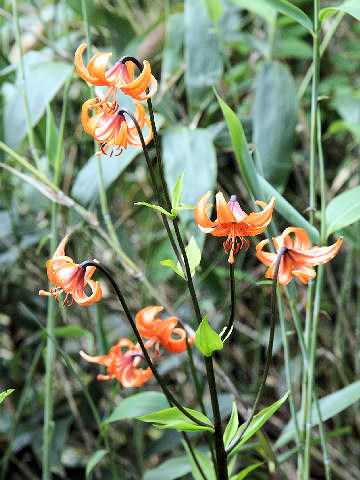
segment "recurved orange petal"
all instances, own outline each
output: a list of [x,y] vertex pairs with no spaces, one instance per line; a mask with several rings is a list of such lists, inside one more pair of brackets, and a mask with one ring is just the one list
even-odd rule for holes
[[343,240],[341,236],[337,242],[330,246],[320,247],[316,246],[308,250],[300,251],[290,250],[289,254],[294,261],[301,264],[309,266],[314,266],[326,263],[332,259],[338,252]]
[[[216,195],[216,205],[217,219],[217,223],[221,224],[222,223],[230,223],[237,222],[237,220],[227,203],[222,192],[218,192]],[[247,216],[243,218],[246,220]]]
[[209,218],[207,214],[210,209],[212,208],[212,204],[206,204],[211,195],[211,191],[209,191],[201,197],[196,204],[194,211],[194,215],[195,219],[202,231],[206,233],[210,233],[214,227],[216,227],[219,223],[218,221],[212,222]]

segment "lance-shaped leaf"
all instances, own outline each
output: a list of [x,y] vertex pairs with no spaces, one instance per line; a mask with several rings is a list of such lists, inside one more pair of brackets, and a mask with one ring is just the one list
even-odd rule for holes
[[210,420],[203,414],[195,410],[186,407],[185,410],[198,420],[209,425],[205,426],[199,425],[190,419],[176,407],[172,407],[161,411],[138,417],[138,420],[145,422],[153,423],[156,428],[163,429],[176,429],[182,431],[194,431],[207,430],[213,433],[213,428]]
[[210,326],[207,319],[207,316],[205,316],[198,328],[195,335],[195,344],[204,356],[210,357],[215,350],[221,350],[223,347],[223,343],[220,337]]

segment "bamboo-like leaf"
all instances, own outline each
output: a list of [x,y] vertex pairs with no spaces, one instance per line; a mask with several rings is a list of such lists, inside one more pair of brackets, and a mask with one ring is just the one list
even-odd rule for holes
[[359,21],[360,21],[360,4],[359,0],[353,0],[345,2],[341,5],[334,7],[329,7],[321,9],[319,13],[319,17],[321,22],[322,22],[327,18],[334,14],[338,11],[342,11],[349,14]]
[[284,0],[264,0],[269,4],[273,6],[279,12],[292,18],[299,23],[305,28],[312,34],[314,34],[313,29],[313,25],[309,17],[299,8],[288,1]]
[[331,235],[330,234],[350,225],[360,219],[360,185],[347,191],[337,196],[331,200],[326,209],[326,226],[327,236]]

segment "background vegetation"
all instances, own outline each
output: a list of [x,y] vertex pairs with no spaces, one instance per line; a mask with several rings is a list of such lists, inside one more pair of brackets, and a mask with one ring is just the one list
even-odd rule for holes
[[[132,312],[152,303],[162,305],[194,327],[193,315],[183,281],[169,269],[160,265],[160,260],[174,257],[157,215],[145,208],[133,206],[136,201],[153,201],[142,152],[131,147],[120,156],[99,158],[104,188],[99,188],[99,168],[92,139],[84,133],[80,121],[81,104],[89,97],[89,88],[73,70],[73,52],[89,36],[97,51],[113,51],[113,60],[126,54],[149,59],[160,87],[154,101],[167,180],[171,189],[181,171],[185,170],[182,201],[192,205],[207,190],[235,193],[246,212],[254,208],[234,155],[228,130],[213,90],[213,85],[242,121],[258,170],[306,219],[308,215],[309,156],[312,37],[306,29],[290,17],[278,13],[268,2],[256,0],[115,1],[38,0],[13,2],[4,0],[0,13],[1,162],[0,193],[0,326],[1,391],[14,388],[0,408],[0,442],[2,478],[35,479],[41,476],[45,382],[44,353],[51,343],[46,336],[47,301],[36,293],[47,286],[45,264],[54,247],[66,233],[71,233],[70,254],[74,259],[98,258],[113,271],[125,292]],[[341,197],[327,212],[328,233],[344,234],[345,241],[337,258],[326,266],[326,287],[323,294],[316,364],[316,378],[319,399],[355,384],[340,397],[328,399],[326,423],[334,478],[353,480],[360,479],[360,419],[358,410],[360,361],[360,293],[359,224],[344,220],[344,208],[350,203],[354,211],[359,211],[360,65],[360,25],[355,18],[340,11],[323,22],[320,90],[324,157],[326,166],[327,202],[351,190],[351,197]],[[184,465],[180,434],[158,430],[129,418],[102,426],[102,437],[85,393],[89,394],[102,420],[108,417],[121,400],[139,391],[96,381],[97,369],[80,360],[79,351],[103,353],[122,336],[132,335],[114,297],[103,281],[104,301],[88,308],[52,308],[56,312],[54,378],[54,423],[50,464],[55,478],[82,479],[91,454],[104,448],[104,434],[110,445],[121,479],[168,479]],[[270,287],[262,286],[265,267],[255,259],[253,241],[249,253],[240,252],[236,272],[238,298],[235,332],[226,352],[217,355],[223,417],[230,414],[234,394],[241,413],[251,404],[258,387],[268,329]],[[189,212],[181,214],[188,236],[194,235],[203,249],[201,267],[195,277],[201,303],[218,332],[223,327],[229,302],[227,261],[218,239],[203,237]],[[244,467],[261,459],[266,462],[248,478],[296,478],[295,444],[291,436],[274,449],[280,467],[273,474],[274,456],[257,437],[252,449],[245,450],[239,461]],[[171,388],[192,407],[197,405],[184,356],[161,358],[161,371]],[[270,405],[287,390],[280,328],[277,333],[274,359],[261,406]],[[287,326],[297,407],[301,383],[301,354],[286,303]],[[263,433],[273,447],[291,417],[286,404],[265,425]],[[324,465],[318,440],[312,446],[312,479],[324,479]],[[113,478],[106,455],[91,474],[96,478]],[[170,463],[163,477],[153,468],[171,456],[179,456],[177,467]],[[297,308],[301,313],[306,302],[306,286],[297,284]],[[293,2],[312,18],[313,1],[299,0]],[[289,224],[289,218],[275,217],[279,230]],[[24,78],[19,63],[19,41],[22,45]],[[141,391],[157,389],[152,380]],[[25,85],[28,104],[28,119],[23,98]],[[322,1],[322,8],[335,3]],[[185,470],[182,478],[192,478]]]

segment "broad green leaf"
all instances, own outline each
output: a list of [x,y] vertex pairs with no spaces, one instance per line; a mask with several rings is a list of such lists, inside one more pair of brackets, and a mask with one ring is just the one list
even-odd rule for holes
[[165,259],[167,260],[161,260],[160,263],[161,265],[170,267],[176,273],[184,279],[185,279],[184,273],[183,272],[181,268],[177,265],[170,259]]
[[[360,400],[360,380],[320,399],[319,404],[322,421],[325,421],[333,417]],[[276,449],[280,448],[287,444],[295,435],[295,430],[294,423],[291,419],[290,421],[283,430],[281,435],[278,439],[275,444]],[[319,424],[319,418],[315,404],[312,404],[312,418],[311,423],[313,427]],[[301,418],[301,412],[298,412],[297,415],[299,422]]]
[[183,49],[184,26],[184,17],[183,13],[174,13],[169,16],[167,22],[167,31],[162,57],[162,66],[161,71],[162,79],[165,83],[169,81],[171,77],[176,75],[183,64],[183,54],[182,47]]
[[146,422],[154,423],[157,428],[162,429],[162,428],[177,429],[183,431],[191,431],[206,430],[213,432],[211,421],[203,414],[193,409],[187,408],[185,410],[198,420],[203,422],[209,425],[209,427],[199,425],[191,420],[176,407],[172,407],[164,410],[137,417],[140,420]]
[[[231,454],[235,453],[239,447],[248,441],[264,424],[280,407],[288,398],[289,392],[285,393],[279,400],[275,402],[270,406],[264,409],[254,416],[241,439],[237,444],[237,445],[231,452]],[[239,427],[238,431],[242,431],[241,430],[244,424]]]
[[265,0],[232,0],[232,3],[257,15],[270,24],[274,24],[276,20],[276,10],[272,7],[267,4]]
[[279,12],[292,18],[299,23],[305,28],[313,35],[313,25],[310,19],[301,9],[294,5],[290,2],[285,0],[264,0],[269,4],[273,6]]
[[[85,165],[81,168],[74,181],[71,193],[74,198],[83,204],[87,204],[91,201],[95,201],[99,195],[98,166],[98,156],[92,155]],[[119,156],[110,157],[106,155],[100,155],[100,161],[105,189],[106,189],[114,182],[130,163],[141,151],[135,147],[129,147]]]
[[[24,65],[25,85],[29,106],[31,125],[35,126],[44,114],[46,107],[60,89],[72,71],[72,65],[68,63],[58,61],[54,61],[47,55],[34,51],[30,51],[24,55]],[[25,116],[25,108],[22,94],[21,79],[18,73],[15,85],[7,84],[5,87],[7,91],[6,96],[4,90],[4,117],[6,120],[4,123],[4,142],[12,148],[16,148],[21,142],[26,135],[27,131]]]
[[155,468],[145,473],[142,480],[174,480],[184,476],[191,472],[191,467],[188,460],[188,457],[184,455],[172,458],[171,458],[163,462]]
[[45,142],[46,146],[45,149],[48,160],[51,165],[54,165],[56,157],[57,152],[58,138],[58,132],[54,118],[51,108],[48,103],[46,106],[46,137]]
[[222,15],[222,5],[221,0],[205,0],[205,2],[209,17],[213,22],[218,23]]
[[[201,258],[201,252],[194,238],[195,237],[191,237],[189,243],[185,248],[186,253],[188,258],[191,275],[192,277],[195,273],[196,267],[200,264]],[[185,280],[185,277],[179,262],[177,262],[177,266],[171,259],[167,259],[159,262],[163,265],[171,268],[180,276]]]
[[146,392],[142,392],[128,397],[120,402],[113,412],[103,423],[109,423],[121,420],[134,418],[164,409],[169,405],[164,394],[153,391],[148,391]]
[[[191,109],[197,109],[203,107],[211,97],[211,87],[219,82],[223,71],[223,58],[220,40],[215,31],[214,24],[208,17],[203,0],[185,0],[184,5],[184,57],[186,66],[185,73],[185,85],[187,96]],[[194,155],[193,158],[200,159]]]
[[[182,184],[182,192],[181,196],[184,203],[190,205],[195,205],[199,198],[209,190],[214,190],[217,176],[217,165],[216,154],[210,133],[204,129],[192,129],[180,126],[164,130],[162,137],[162,153],[166,180],[169,190],[170,196],[173,189],[179,176],[184,170],[184,176]],[[197,244],[202,248],[205,236],[200,230],[194,218],[193,212],[184,210],[181,214],[181,220],[185,227],[196,240]]]
[[5,398],[13,392],[16,390],[11,388],[1,393],[0,394],[0,405],[4,400]]
[[262,197],[262,191],[259,184],[254,163],[250,155],[247,142],[242,125],[236,114],[231,109],[220,97],[215,90],[215,92],[227,124],[230,134],[232,143],[242,176],[253,198],[264,200]]
[[[200,264],[201,258],[201,252],[193,236],[190,239],[189,243],[185,248],[189,262],[189,264],[192,277],[193,276],[195,272],[196,267]],[[178,264],[178,267],[180,267],[180,264]]]
[[345,2],[341,5],[334,7],[329,7],[321,9],[319,13],[319,17],[321,22],[322,22],[327,18],[334,14],[338,11],[342,11],[349,14],[359,21],[360,21],[360,4],[359,0],[353,0]]
[[268,182],[260,175],[258,175],[258,179],[262,189],[264,193],[264,197],[267,198],[274,196],[276,197],[275,208],[278,213],[292,225],[303,228],[306,230],[313,244],[319,244],[320,236],[318,230],[309,223],[287,200]]
[[139,205],[146,206],[162,213],[170,217],[171,218],[173,218],[173,214],[169,212],[163,208],[157,205],[153,205],[146,202],[135,202],[134,205]]
[[184,170],[179,176],[174,187],[172,197],[172,207],[173,209],[177,209],[179,205],[181,199],[182,185],[184,174]]
[[360,218],[360,185],[347,191],[337,196],[331,200],[326,209],[326,226],[327,236],[359,220]]
[[210,357],[215,350],[221,350],[223,347],[223,342],[219,336],[210,326],[207,319],[206,315],[201,322],[195,334],[195,344],[204,356]]
[[237,431],[239,426],[238,415],[237,407],[235,402],[233,402],[232,413],[223,435],[223,439],[225,448],[227,448],[227,447],[234,437]]
[[91,334],[90,332],[83,328],[71,325],[65,325],[67,326],[56,327],[54,332],[55,336],[63,338],[75,338]]
[[263,63],[256,76],[255,83],[255,92],[252,112],[253,122],[253,142],[255,146],[255,157],[265,178],[278,190],[282,191],[286,184],[292,166],[291,157],[294,136],[298,113],[295,84],[289,70],[279,62],[272,61]]
[[88,478],[88,477],[91,472],[95,467],[101,460],[105,455],[106,455],[107,451],[103,449],[101,450],[97,450],[91,457],[87,464],[86,469],[86,478]]
[[231,478],[230,480],[242,480],[247,477],[247,475],[257,468],[264,464],[264,462],[258,462],[244,469],[240,472]]
[[[207,480],[216,480],[216,476],[212,461],[211,461],[210,457],[206,455],[197,449],[193,447],[193,451],[199,464],[201,468],[204,473]],[[193,476],[194,480],[204,480],[196,464],[186,443],[187,442],[182,441],[183,445],[188,455],[188,460],[190,463]]]

